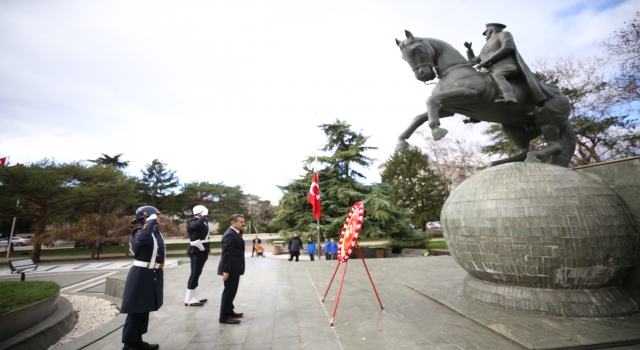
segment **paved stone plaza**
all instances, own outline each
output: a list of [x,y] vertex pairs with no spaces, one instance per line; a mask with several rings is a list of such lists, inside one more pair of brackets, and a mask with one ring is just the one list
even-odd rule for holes
[[[383,303],[384,310],[380,310],[361,260],[350,260],[334,327],[329,327],[342,269],[337,274],[325,303],[320,302],[336,265],[335,261],[297,262],[268,258],[247,258],[247,273],[241,280],[235,303],[237,311],[246,313],[239,326],[217,323],[222,283],[216,273],[219,257],[211,257],[206,264],[199,289],[201,296],[210,299],[204,307],[185,307],[182,303],[190,265],[181,265],[165,271],[165,305],[152,315],[146,341],[159,343],[162,349],[452,349],[592,348],[607,347],[596,343],[609,342],[608,346],[629,344],[640,336],[640,317],[605,319],[571,319],[527,314],[503,310],[471,300],[462,294],[462,280],[466,273],[451,257],[401,258],[395,259],[368,259],[367,263]],[[120,337],[125,315],[120,315],[108,324],[58,349],[121,349]],[[639,349],[640,346],[628,345],[617,349]],[[126,276],[122,271],[110,277]]]

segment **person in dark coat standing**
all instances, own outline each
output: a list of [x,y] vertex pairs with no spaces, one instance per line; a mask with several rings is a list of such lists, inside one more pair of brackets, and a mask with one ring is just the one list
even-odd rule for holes
[[142,206],[136,210],[136,222],[140,225],[131,231],[130,248],[135,258],[133,265],[130,269],[126,280],[120,312],[127,315],[124,325],[122,334],[123,350],[151,350],[160,348],[157,344],[150,344],[142,341],[142,335],[148,332],[149,312],[158,310],[163,305],[163,269],[166,256],[163,237],[157,226],[160,218],[160,212],[153,206]]
[[244,274],[245,268],[245,244],[241,234],[245,226],[245,220],[243,215],[239,214],[233,214],[230,218],[231,224],[222,237],[222,253],[218,269],[218,275],[221,275],[224,283],[224,290],[222,294],[219,321],[220,323],[235,324],[239,324],[240,320],[235,319],[232,317],[241,317],[243,313],[235,313],[233,303],[239,284],[240,276]]
[[190,241],[190,245],[187,252],[191,262],[191,273],[188,282],[184,306],[203,306],[207,299],[201,299],[198,295],[196,291],[199,284],[199,278],[202,272],[204,265],[207,260],[210,249],[209,227],[207,221],[208,209],[202,205],[198,205],[193,208],[194,217],[189,220],[187,224],[187,231]]
[[303,249],[303,244],[301,238],[299,237],[297,232],[294,232],[293,237],[290,238],[288,243],[288,247],[290,255],[289,261],[293,261],[294,256],[296,261],[299,261],[299,257],[301,249]]

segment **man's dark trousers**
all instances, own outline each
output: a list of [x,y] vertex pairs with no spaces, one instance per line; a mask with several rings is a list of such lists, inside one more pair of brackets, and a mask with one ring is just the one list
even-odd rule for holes
[[220,311],[220,321],[225,321],[232,317],[234,309],[233,301],[236,295],[238,288],[240,277],[240,275],[230,274],[228,278],[224,283],[224,290],[222,296]]
[[144,313],[131,313],[127,314],[127,318],[123,328],[122,339],[122,343],[137,343],[142,341],[142,335],[147,333],[148,324],[149,318],[149,312]]
[[196,289],[198,286],[199,278],[202,272],[204,265],[208,258],[208,252],[202,252],[200,253],[190,253],[188,254],[191,261],[191,274],[188,281],[188,289]]

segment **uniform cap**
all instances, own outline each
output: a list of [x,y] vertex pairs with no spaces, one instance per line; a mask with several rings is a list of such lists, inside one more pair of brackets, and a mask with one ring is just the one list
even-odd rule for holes
[[[493,26],[498,27],[502,29],[506,28],[506,25],[498,23],[487,23],[486,26],[486,28],[488,28]],[[482,34],[482,35],[486,35],[486,29]]]

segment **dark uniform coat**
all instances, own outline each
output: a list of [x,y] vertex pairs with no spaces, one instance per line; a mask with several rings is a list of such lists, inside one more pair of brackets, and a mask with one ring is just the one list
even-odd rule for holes
[[[187,224],[187,231],[190,241],[203,240],[207,238],[209,232],[209,228],[206,220],[206,216],[199,217],[195,217],[190,219]],[[199,253],[201,252],[207,255],[210,251],[210,243],[202,243],[205,249],[206,250],[202,251],[197,247],[193,246],[189,246],[187,252],[188,254]]]
[[503,50],[511,51],[511,53],[499,59],[489,68],[482,68],[480,72],[494,71],[499,72],[502,67],[515,66],[521,74],[522,81],[532,96],[534,101],[537,103],[544,101],[554,94],[547,89],[545,85],[539,82],[521,57],[515,45],[513,37],[510,32],[503,31],[494,35],[488,40],[481,50],[480,57],[483,62],[490,61],[493,56],[500,53]]
[[[156,311],[163,305],[163,270],[136,266],[132,266],[129,272],[126,281],[120,313],[142,313],[147,312]],[[157,264],[164,264],[165,260],[165,245],[160,231],[156,226],[156,220],[150,220],[142,227],[138,227],[132,230],[131,237],[131,245],[136,261],[150,262],[151,260],[154,248],[154,237],[157,244],[157,248],[155,260]]]
[[223,272],[227,272],[231,275],[243,275],[245,270],[245,259],[244,255],[245,249],[245,242],[233,228],[229,227],[222,237],[222,253],[218,269],[218,275],[223,275]]

